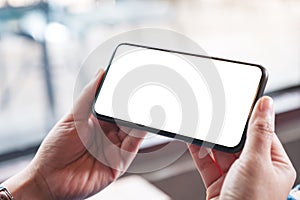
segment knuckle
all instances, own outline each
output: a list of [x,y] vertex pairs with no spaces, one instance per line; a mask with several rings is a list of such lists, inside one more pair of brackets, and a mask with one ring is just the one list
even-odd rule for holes
[[264,121],[266,120],[260,121],[262,120],[257,120],[256,122],[255,120],[254,127],[254,131],[259,134],[270,134],[270,135],[274,133],[274,128],[273,124],[269,121]]

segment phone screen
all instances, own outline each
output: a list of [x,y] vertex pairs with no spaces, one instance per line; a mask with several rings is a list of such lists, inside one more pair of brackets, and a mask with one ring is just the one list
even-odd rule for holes
[[225,151],[233,151],[242,145],[248,120],[256,100],[262,95],[267,79],[266,71],[263,67],[252,64],[180,52],[130,44],[122,44],[117,47],[111,59],[105,75],[98,89],[94,104],[93,112],[100,119],[112,122],[118,120],[126,125],[143,129],[169,137],[174,137],[192,143],[201,145],[205,142]]

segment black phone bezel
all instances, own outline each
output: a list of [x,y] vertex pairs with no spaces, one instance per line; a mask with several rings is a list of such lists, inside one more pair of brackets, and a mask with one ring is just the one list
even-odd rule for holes
[[[164,136],[171,138],[175,138],[180,140],[200,146],[203,146],[230,153],[235,153],[241,151],[244,145],[246,138],[246,134],[250,117],[253,110],[255,104],[259,98],[263,95],[264,91],[268,78],[268,73],[266,69],[260,65],[244,62],[214,57],[184,52],[172,50],[153,47],[143,45],[128,43],[120,43],[115,49],[111,57],[108,65],[105,71],[102,79],[99,84],[93,101],[92,112],[97,119],[112,123],[130,127],[135,128],[137,127],[142,130],[155,133]],[[240,64],[256,67],[260,69],[262,73],[257,92],[249,113],[242,136],[240,141],[237,145],[233,147],[229,147],[201,140],[194,138],[189,137],[162,130],[160,130],[140,124],[138,124],[100,114],[95,111],[95,104],[103,84],[112,62],[118,49],[118,48],[123,45],[156,50],[167,52],[199,57],[204,58]]]

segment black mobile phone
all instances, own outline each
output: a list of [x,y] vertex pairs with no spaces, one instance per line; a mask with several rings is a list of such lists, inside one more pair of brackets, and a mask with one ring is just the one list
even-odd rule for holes
[[98,119],[147,131],[198,145],[201,145],[228,152],[237,152],[244,146],[248,121],[255,103],[263,93],[267,80],[267,72],[265,68],[259,65],[179,51],[126,43],[122,43],[116,47],[96,94],[93,107],[93,113]]

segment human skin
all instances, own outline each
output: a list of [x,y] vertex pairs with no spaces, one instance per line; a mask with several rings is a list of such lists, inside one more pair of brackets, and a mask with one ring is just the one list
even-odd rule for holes
[[263,97],[257,103],[251,117],[247,133],[247,137],[244,148],[241,153],[235,154],[226,153],[214,150],[209,154],[207,149],[193,145],[189,145],[190,152],[205,184],[207,191],[207,199],[228,199],[232,200],[237,199],[254,199],[265,200],[269,199],[276,200],[281,200],[286,199],[296,178],[296,172],[281,143],[275,133],[274,120],[275,116],[271,97]]
[[[145,132],[123,127],[119,128],[117,125],[97,120],[91,113],[93,100],[95,95],[96,89],[103,76],[103,71],[100,71],[94,79],[84,89],[75,104],[74,108],[59,121],[50,132],[42,143],[36,155],[33,160],[25,170],[7,180],[3,184],[11,192],[15,199],[21,200],[24,199],[45,199],[83,199],[92,195],[98,192],[117,179],[123,173],[124,173],[134,158],[142,141]],[[97,158],[101,158],[104,162],[100,162]]]
[[[136,154],[145,132],[130,129],[105,122],[97,120],[91,113],[91,109],[96,89],[103,75],[101,70],[96,77],[83,91],[72,110],[58,122],[45,139],[33,160],[28,167],[18,174],[12,177],[3,183],[16,199],[83,199],[97,193],[119,177],[126,170]],[[286,199],[296,176],[294,169],[274,131],[274,112],[271,99],[265,96],[257,104],[251,117],[245,146],[242,152],[238,154],[230,154],[213,150],[211,158],[206,149],[189,144],[189,149],[207,189],[207,199]],[[93,155],[88,150],[99,155],[106,160],[105,164],[101,162]]]

